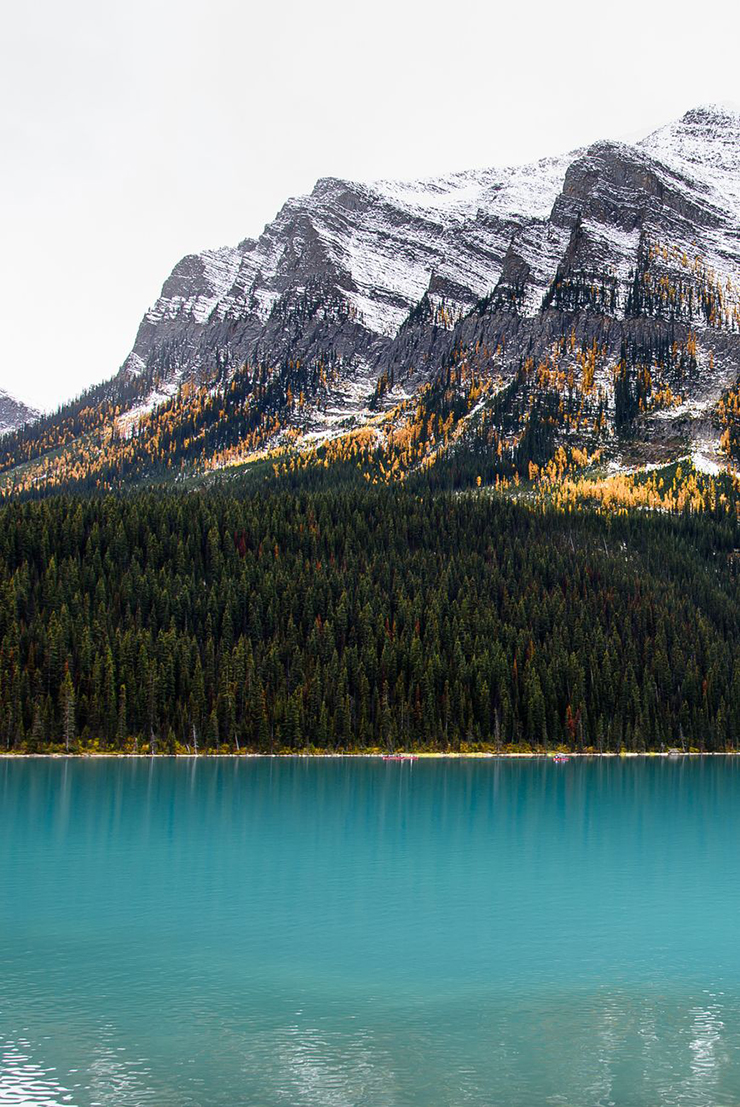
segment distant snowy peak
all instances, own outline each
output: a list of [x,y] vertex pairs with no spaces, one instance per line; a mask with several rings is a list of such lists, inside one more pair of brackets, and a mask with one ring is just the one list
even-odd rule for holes
[[0,435],[6,434],[38,419],[40,414],[37,410],[23,403],[4,391],[0,389]]

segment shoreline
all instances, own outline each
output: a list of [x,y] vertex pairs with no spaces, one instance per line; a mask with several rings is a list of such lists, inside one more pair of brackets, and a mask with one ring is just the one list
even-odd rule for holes
[[511,752],[398,751],[391,755],[379,752],[299,752],[283,752],[269,753],[244,751],[225,753],[137,753],[96,751],[71,753],[61,752],[36,753],[0,751],[0,760],[161,760],[237,760],[260,759],[326,760],[363,759],[381,761],[390,759],[402,761],[409,760],[552,760],[560,756],[576,760],[657,758],[671,760],[708,757],[740,757],[740,750],[720,751],[614,751],[592,752],[553,750],[549,751]]

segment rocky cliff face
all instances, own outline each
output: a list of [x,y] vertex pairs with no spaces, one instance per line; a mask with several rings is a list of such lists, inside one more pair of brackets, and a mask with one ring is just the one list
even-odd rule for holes
[[145,316],[121,375],[149,375],[167,395],[182,379],[233,371],[246,363],[280,367],[292,363],[329,369],[330,387],[302,410],[302,423],[315,433],[341,424],[341,413],[359,418],[377,409],[378,381],[392,381],[381,402],[388,407],[434,377],[458,348],[504,350],[495,369],[507,378],[525,357],[544,358],[558,336],[574,334],[579,346],[597,341],[604,350],[604,387],[626,340],[646,359],[665,341],[697,347],[693,379],[681,389],[687,403],[712,404],[737,376],[740,314],[740,116],[702,107],[633,146],[608,142],[524,167],[481,170],[411,183],[381,181],[366,185],[333,179],[319,180],[310,196],[289,200],[259,239],[185,258],[166,281],[159,299]]
[[0,389],[0,435],[4,435],[26,424],[31,424],[39,418],[39,412],[16,399],[4,391]]
[[261,358],[276,364],[286,357],[318,357],[344,363],[377,362],[415,309],[427,300],[433,311],[444,302],[448,326],[469,312],[477,300],[491,292],[501,274],[513,240],[517,240],[531,267],[530,308],[536,308],[565,243],[561,230],[548,227],[548,218],[569,162],[566,156],[515,169],[484,170],[415,183],[379,182],[366,186],[334,179],[319,180],[310,196],[288,201],[258,240],[182,259],[166,282],[159,299],[145,317],[123,371],[134,374],[153,367],[181,374],[212,368],[214,358],[230,365]]

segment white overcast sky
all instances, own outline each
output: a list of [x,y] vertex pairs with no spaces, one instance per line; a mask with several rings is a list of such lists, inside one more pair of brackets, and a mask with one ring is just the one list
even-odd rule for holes
[[26,0],[6,10],[0,35],[0,387],[47,409],[114,373],[132,345],[139,320],[177,259],[189,252],[257,235],[287,197],[309,191],[318,176],[411,177],[474,167],[528,161],[604,138],[636,137],[704,102],[740,103],[740,5],[734,0],[683,8],[673,0],[552,0],[548,3],[416,0],[257,0]]

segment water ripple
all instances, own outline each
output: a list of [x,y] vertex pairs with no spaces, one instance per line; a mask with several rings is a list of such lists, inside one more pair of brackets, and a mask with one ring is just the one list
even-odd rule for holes
[[381,762],[12,763],[0,767],[0,1103],[33,1107],[531,1107],[739,1107],[740,1097],[740,853],[728,846],[740,836],[740,763],[718,759],[675,765],[616,761],[572,764],[555,774],[549,764],[422,763],[397,773]]
[[53,1070],[45,1068],[31,1059],[27,1052],[6,1040],[0,1039],[0,1104],[16,1104],[20,1107],[70,1107],[73,1103],[73,1097],[69,1090],[60,1084],[52,1074]]

